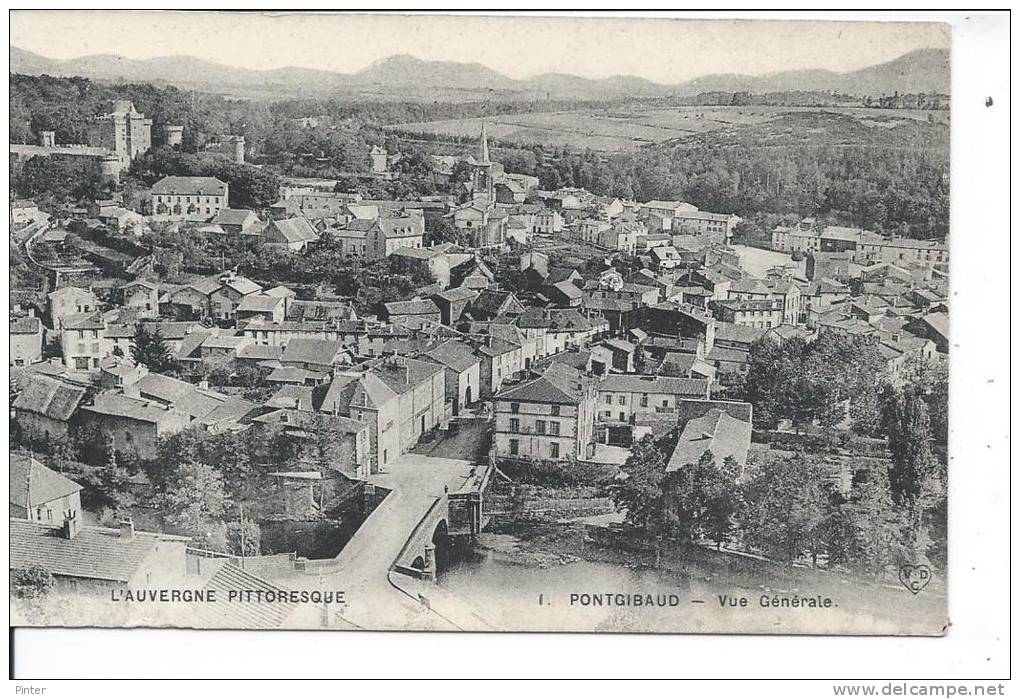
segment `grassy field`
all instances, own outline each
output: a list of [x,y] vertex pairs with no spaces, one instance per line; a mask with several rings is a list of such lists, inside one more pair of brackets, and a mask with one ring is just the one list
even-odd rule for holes
[[853,116],[865,127],[889,129],[913,121],[927,121],[930,113],[936,121],[946,119],[949,112],[928,112],[920,110],[883,110],[847,107],[729,107],[686,106],[666,109],[630,109],[624,108],[526,113],[473,118],[394,124],[385,127],[404,132],[454,137],[476,137],[484,120],[490,138],[498,141],[589,149],[601,151],[628,151],[646,145],[727,128],[763,124],[781,114],[793,112],[830,112]]

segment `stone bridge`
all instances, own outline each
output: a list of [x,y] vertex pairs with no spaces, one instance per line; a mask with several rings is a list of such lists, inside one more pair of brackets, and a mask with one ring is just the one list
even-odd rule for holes
[[434,497],[433,501],[408,538],[392,568],[396,572],[424,580],[434,580],[437,572],[437,548],[442,553],[444,548],[450,545],[451,537],[478,535],[490,520],[485,505],[485,494],[495,469],[491,459],[484,463],[472,467],[463,483],[453,491],[448,486],[442,495]]
[[491,473],[490,467],[461,460],[407,454],[388,465],[387,472],[369,476],[369,484],[388,492],[331,563],[279,581],[291,589],[343,590],[346,602],[336,612],[338,624],[359,628],[382,630],[426,629],[491,631],[496,628],[471,606],[470,600],[455,598],[434,583],[438,550],[442,553],[453,538],[479,531],[487,520],[484,508],[484,491]]

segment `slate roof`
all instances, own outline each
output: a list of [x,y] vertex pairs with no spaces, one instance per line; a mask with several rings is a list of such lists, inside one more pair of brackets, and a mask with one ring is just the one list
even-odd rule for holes
[[253,211],[246,209],[238,209],[226,208],[219,211],[213,220],[213,224],[223,224],[228,225],[243,226],[249,223],[257,222],[258,218]]
[[584,384],[586,379],[579,371],[566,364],[555,362],[549,365],[541,376],[515,386],[507,387],[496,396],[496,400],[528,402],[579,404],[582,399]]
[[551,269],[550,270],[544,282],[547,285],[552,285],[561,282],[571,281],[573,276],[581,277],[578,271],[573,268],[556,267]]
[[284,408],[308,410],[312,408],[313,404],[313,386],[286,384],[279,389],[264,405],[269,408]]
[[49,299],[60,299],[65,297],[70,298],[85,298],[93,301],[97,301],[95,294],[90,290],[79,287],[71,286],[66,286],[57,289],[47,295]]
[[226,196],[228,186],[223,182],[213,177],[199,177],[167,176],[155,183],[150,192],[155,195],[162,194],[170,194]]
[[73,539],[62,536],[62,526],[19,519],[10,519],[10,568],[19,568],[37,564],[56,575],[127,583],[160,541],[187,541],[189,537],[183,537],[136,531],[130,538],[122,536],[119,530],[84,526]]
[[149,373],[139,379],[136,385],[139,391],[144,394],[166,403],[175,403],[187,397],[198,389],[195,385],[172,377],[156,373]]
[[605,345],[614,349],[628,353],[632,353],[636,350],[636,345],[620,338],[611,338],[602,343]]
[[238,275],[233,275],[217,281],[222,285],[230,288],[244,295],[252,294],[261,291],[262,287],[250,279],[246,277]]
[[311,338],[294,338],[288,342],[280,358],[280,362],[310,363],[326,365],[332,364],[343,349],[342,343],[335,340],[327,340]]
[[450,289],[438,293],[432,298],[437,298],[450,303],[461,301],[471,301],[475,299],[479,296],[478,292],[465,287],[459,287]]
[[720,341],[752,344],[759,339],[765,334],[766,330],[764,329],[724,322],[717,322],[716,325],[714,338],[716,343]]
[[930,327],[943,338],[949,339],[949,319],[948,314],[939,312],[940,313],[931,313],[924,316],[920,320]]
[[581,289],[571,282],[567,281],[562,281],[550,285],[546,285],[550,290],[554,289],[568,300],[573,300],[581,298],[584,295]]
[[319,237],[316,231],[306,219],[302,217],[287,219],[275,219],[269,222],[263,232],[264,237],[268,234],[271,229],[277,231],[283,239],[290,243],[308,242],[318,240]]
[[229,349],[236,350],[247,343],[251,343],[251,339],[245,336],[233,335],[211,335],[202,343],[202,347],[214,349]]
[[396,301],[383,304],[388,315],[417,315],[440,314],[440,308],[430,299],[418,299],[420,300]]
[[490,318],[496,316],[503,310],[505,304],[513,305],[523,309],[523,306],[510,291],[489,288],[481,291],[478,297],[471,305],[471,312],[473,316],[481,318]]
[[243,359],[259,361],[279,360],[283,352],[283,347],[279,345],[271,345],[251,344],[239,350],[238,359]]
[[715,346],[706,354],[706,358],[710,361],[741,363],[747,363],[749,358],[749,352],[742,350]]
[[705,452],[710,450],[715,458],[716,465],[721,467],[726,457],[731,456],[741,465],[746,463],[751,441],[752,428],[750,423],[735,419],[724,411],[717,409],[712,409],[703,416],[689,420],[683,430],[667,465],[667,472],[675,471],[698,461]]
[[283,383],[302,384],[311,379],[315,379],[322,374],[297,367],[283,366],[275,368],[266,378],[266,382],[277,383]]
[[159,424],[170,417],[180,417],[187,423],[187,415],[172,408],[168,410],[160,403],[116,393],[100,393],[95,398],[93,404],[82,408],[85,411],[101,415],[121,417],[154,424]]
[[245,297],[236,308],[236,312],[272,312],[284,302],[284,298],[280,296],[271,295],[263,293],[254,293]]
[[599,391],[612,392],[650,393],[704,397],[708,395],[709,380],[680,377],[645,375],[617,374],[610,374],[603,381],[599,387]]
[[470,347],[462,342],[451,339],[426,352],[427,357],[458,372],[465,372],[480,361]]
[[27,509],[71,495],[82,490],[82,486],[52,470],[27,454],[11,453],[9,463],[10,488],[9,495],[11,504]]
[[15,410],[39,414],[58,421],[66,421],[70,419],[87,391],[84,387],[41,374],[34,374],[29,379],[13,405]]
[[[500,356],[521,349],[519,342],[510,340],[504,337],[493,334],[486,337],[484,342],[475,349],[476,354],[492,357]],[[499,326],[492,326],[494,328]]]
[[379,409],[398,395],[391,389],[375,374],[370,371],[357,376],[339,374],[334,376],[322,399],[319,409],[327,412],[335,410],[341,413],[349,412],[351,406]]
[[431,362],[402,357],[389,357],[370,363],[371,371],[394,392],[403,394],[424,382],[437,373],[444,371],[443,366]]
[[174,356],[179,360],[185,359],[193,357],[202,345],[213,333],[209,331],[194,331],[183,338],[178,349]]

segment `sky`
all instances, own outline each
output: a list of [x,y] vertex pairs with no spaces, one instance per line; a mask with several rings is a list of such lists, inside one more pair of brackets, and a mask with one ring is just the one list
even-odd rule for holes
[[918,48],[949,47],[948,25],[916,22],[775,21],[511,16],[360,15],[144,11],[12,11],[10,15],[11,44],[53,59],[66,59],[91,54],[117,54],[136,59],[173,55],[188,55],[228,65],[257,69],[295,66],[351,73],[390,55],[409,54],[423,59],[481,63],[512,78],[525,78],[545,72],[562,72],[593,78],[632,74],[669,85],[712,73],[765,74],[787,70],[824,69],[846,72],[887,61]]

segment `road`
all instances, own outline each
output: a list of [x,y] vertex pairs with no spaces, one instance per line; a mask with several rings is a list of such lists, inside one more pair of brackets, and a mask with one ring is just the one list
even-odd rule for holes
[[[425,585],[399,574],[391,574],[390,569],[413,531],[447,486],[451,490],[458,488],[468,477],[473,464],[467,461],[408,454],[389,465],[387,472],[370,476],[369,483],[391,491],[368,517],[336,558],[335,567],[318,575],[298,575],[277,582],[291,589],[344,590],[347,603],[335,625],[384,630],[399,629],[458,630],[469,624],[474,628],[482,626],[481,619],[460,600],[455,602],[432,585]],[[424,594],[433,602],[431,611],[418,600],[418,593]]]

